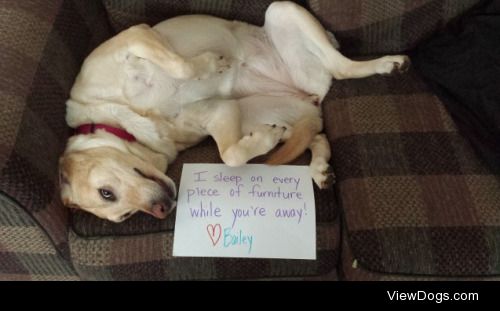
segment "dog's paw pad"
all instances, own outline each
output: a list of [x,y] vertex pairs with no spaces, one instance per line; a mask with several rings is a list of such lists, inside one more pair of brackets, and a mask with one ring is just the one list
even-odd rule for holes
[[267,134],[264,135],[267,136],[267,140],[269,141],[269,145],[273,145],[273,146],[280,142],[280,141],[283,137],[284,132],[286,131],[286,127],[279,126],[275,124],[267,124],[267,129],[262,132]]
[[230,69],[231,67],[231,63],[225,56],[211,52],[206,52],[200,55],[199,55],[192,59],[192,61],[197,71],[196,80],[203,80],[211,77],[215,74],[221,74]]
[[327,189],[331,187],[336,181],[336,177],[333,171],[329,165],[325,162],[321,161],[322,162],[317,162],[311,163],[310,169],[312,177],[317,186],[321,189]]
[[281,127],[274,124],[268,125],[267,124],[255,131],[251,132],[240,140],[240,142],[245,148],[252,149],[256,152],[260,154],[267,152],[278,144],[283,136],[285,129]]
[[312,94],[313,95],[309,95],[306,97],[306,101],[314,105],[315,106],[319,106],[320,104],[320,97],[318,95]]
[[328,168],[328,170],[322,173],[325,178],[325,179],[321,184],[320,188],[322,189],[326,189],[331,187],[336,181],[336,177],[332,169],[330,168]]
[[393,69],[391,72],[391,74],[404,73],[408,71],[410,67],[411,62],[409,58],[410,57],[404,56],[402,62],[394,62],[393,65]]
[[390,75],[404,73],[408,71],[410,67],[411,62],[408,56],[402,55],[398,55],[394,56],[387,56],[381,59],[381,61],[377,69],[377,73],[384,75]]
[[216,72],[219,74],[221,74],[225,72],[231,68],[231,64],[229,60],[225,57],[223,55],[219,55],[215,63],[215,68],[214,72]]

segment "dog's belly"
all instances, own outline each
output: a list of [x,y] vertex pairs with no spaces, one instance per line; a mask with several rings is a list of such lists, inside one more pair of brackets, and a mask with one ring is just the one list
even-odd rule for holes
[[287,67],[283,62],[272,44],[268,39],[263,28],[237,21],[229,21],[215,17],[200,15],[175,17],[153,27],[163,35],[177,52],[185,57],[192,57],[209,50],[225,56],[231,63],[231,68],[222,74],[200,81],[189,81],[180,86],[172,100],[179,102],[190,102],[215,97],[238,98],[256,95],[294,95],[303,96],[304,94],[298,87],[294,85]]
[[274,46],[267,36],[263,28],[244,24],[239,27],[235,28],[234,33],[240,43],[242,57],[238,65],[238,71],[234,81],[233,90],[233,94],[237,97],[243,97],[257,95],[302,95],[300,89],[295,86],[289,72],[289,69],[279,55]]

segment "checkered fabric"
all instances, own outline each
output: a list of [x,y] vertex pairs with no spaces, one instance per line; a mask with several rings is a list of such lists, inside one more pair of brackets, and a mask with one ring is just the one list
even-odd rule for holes
[[[252,279],[282,277],[314,277],[335,276],[332,272],[335,268],[339,257],[340,231],[338,219],[338,210],[333,189],[321,191],[315,187],[317,230],[317,260],[242,259],[236,258],[194,258],[172,257],[174,215],[169,216],[166,220],[161,221],[143,213],[137,214],[125,222],[118,224],[103,220],[85,212],[76,212],[72,217],[72,233],[70,237],[71,258],[81,278],[89,280],[155,280]],[[181,154],[169,169],[167,174],[179,185],[183,163],[221,163],[215,143],[210,139]],[[308,164],[309,157],[305,155],[295,162],[295,164]]]
[[0,281],[19,280],[78,280],[79,278],[70,263],[59,254],[46,234],[33,219],[29,214],[11,200],[0,195]]
[[[336,192],[342,205],[345,229],[342,233],[344,251],[340,251],[341,229],[334,191],[316,191],[317,217],[317,261],[172,257],[173,215],[162,222],[147,215],[136,215],[124,223],[116,224],[101,220],[89,214],[77,213],[70,217],[60,203],[57,186],[57,159],[62,152],[69,133],[64,121],[65,101],[83,59],[94,47],[117,31],[139,22],[155,23],[178,14],[204,13],[262,24],[264,11],[270,1],[216,0],[166,1],[105,0],[99,1],[58,0],[50,1],[16,1],[0,0],[0,70],[0,91],[2,95],[0,122],[0,280],[34,279],[141,280],[229,279],[337,279],[336,267],[342,252],[341,279],[408,279],[403,276],[431,278],[483,277],[500,275],[500,208],[500,177],[491,174],[457,130],[442,105],[413,72],[402,76],[336,81],[324,104],[325,127],[333,148],[333,164],[338,180]],[[453,17],[474,5],[478,0],[455,1],[451,0],[391,1],[372,0],[333,1],[309,0],[310,7],[337,36],[347,54],[363,54],[401,51],[413,46]],[[168,172],[178,183],[182,163],[220,162],[213,140],[209,140],[183,153]],[[306,164],[308,160],[305,156],[296,163]]]
[[418,43],[427,38],[437,30],[441,29],[448,22],[477,4],[481,0],[390,0],[308,0],[309,7],[326,28],[330,30],[335,34],[341,45],[341,51],[347,55],[366,55],[386,53],[399,53],[415,47]]
[[388,273],[367,269],[353,254],[347,235],[343,234],[342,237],[342,246],[341,261],[339,267],[339,278],[344,281],[500,281],[500,275],[492,276],[471,276],[467,277],[453,276],[444,276],[430,275],[414,274]]
[[[103,9],[98,2],[86,3],[79,1],[12,1],[2,0],[0,4],[0,50],[0,93],[2,98],[0,120],[0,187],[2,195],[10,197],[28,213],[21,218],[34,218],[30,226],[26,225],[11,224],[5,219],[0,219],[1,227],[6,220],[6,232],[18,235],[0,234],[0,245],[9,245],[1,250],[7,260],[0,260],[0,271],[14,275],[26,274],[23,278],[37,278],[43,272],[34,270],[37,253],[30,254],[29,248],[25,248],[20,254],[16,254],[16,247],[12,248],[12,241],[35,235],[34,222],[38,223],[45,232],[57,251],[65,257],[69,258],[69,249],[67,243],[67,213],[60,203],[57,185],[57,162],[66,142],[68,130],[64,120],[65,110],[64,103],[83,59],[87,52],[106,37],[107,26]],[[42,256],[38,264],[43,267],[47,262]],[[1,217],[11,215],[15,212],[11,211]],[[19,262],[12,266],[8,263]]]
[[373,271],[406,274],[416,274],[442,276],[500,275],[500,176],[491,174],[485,164],[481,162],[467,141],[460,135],[439,99],[433,95],[414,72],[403,75],[385,77],[375,76],[367,79],[334,81],[332,89],[324,103],[326,130],[332,145],[333,155],[333,166],[337,176],[339,192],[347,226],[347,237],[354,256],[363,267]]

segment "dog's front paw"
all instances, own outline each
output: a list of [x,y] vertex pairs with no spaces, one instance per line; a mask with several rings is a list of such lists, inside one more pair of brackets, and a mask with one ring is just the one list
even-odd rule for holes
[[231,68],[231,64],[229,60],[225,56],[221,55],[216,55],[215,66],[214,72],[218,73],[216,74],[221,74],[230,69]]
[[408,56],[404,55],[396,55],[394,56],[386,56],[380,59],[380,62],[377,67],[376,72],[383,75],[388,75],[407,72],[410,66],[411,62]]
[[262,154],[266,153],[277,145],[281,140],[287,128],[275,125],[276,124],[270,125],[267,124],[262,126],[259,130],[252,133],[242,138],[242,143],[244,143],[246,147],[250,149],[254,149],[258,154]]
[[215,75],[221,74],[230,69],[231,65],[229,61],[225,56],[211,52],[206,52],[192,59],[196,73],[194,78],[198,80],[202,80],[207,79]]
[[267,153],[277,145],[283,136],[287,129],[276,125],[263,125],[253,132],[252,132],[247,135],[242,137],[237,144],[231,146],[220,155],[225,164],[235,167],[245,164],[249,160],[255,157]]

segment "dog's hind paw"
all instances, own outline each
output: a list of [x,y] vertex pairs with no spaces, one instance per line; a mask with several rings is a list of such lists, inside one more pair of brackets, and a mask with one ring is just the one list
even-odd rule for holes
[[393,56],[386,56],[380,59],[380,62],[377,67],[376,72],[383,75],[390,75],[394,74],[407,72],[409,70],[411,62],[408,56],[404,55],[397,55]]
[[391,73],[392,74],[400,73],[404,73],[408,71],[410,67],[411,63],[410,59],[408,56],[404,56],[402,62],[394,62],[394,67]]
[[335,183],[336,179],[335,175],[333,171],[329,165],[324,161],[313,161],[310,166],[310,172],[313,179],[317,186],[321,189],[327,189],[331,187]]

